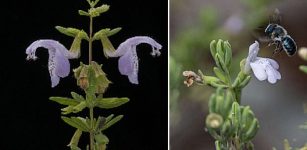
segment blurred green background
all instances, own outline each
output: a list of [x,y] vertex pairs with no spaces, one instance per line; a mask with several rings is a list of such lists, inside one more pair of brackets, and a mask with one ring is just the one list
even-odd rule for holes
[[[207,101],[214,89],[206,86],[199,86],[195,85],[189,88],[183,84],[184,78],[181,71],[188,70],[196,71],[199,69],[208,75],[212,75],[213,60],[210,55],[209,46],[210,41],[219,39],[228,40],[232,46],[234,60],[232,64],[232,72],[237,73],[239,70],[239,63],[243,58],[247,56],[249,45],[253,43],[257,38],[264,35],[264,30],[270,21],[269,16],[273,14],[275,8],[279,9],[281,16],[281,24],[296,42],[299,47],[307,46],[307,0],[301,0],[208,0],[170,0],[170,101],[170,146],[172,150],[195,150],[214,149],[214,140],[204,129],[205,117],[208,112],[207,107]],[[273,146],[279,149],[283,149],[283,139],[288,139],[293,147],[302,147],[307,141],[307,131],[299,128],[307,119],[307,114],[304,114],[303,104],[307,102],[307,75],[300,71],[297,67],[301,64],[307,64],[296,55],[290,58],[283,52],[272,56],[274,47],[267,47],[267,43],[261,43],[259,56],[272,58],[279,62],[282,79],[276,84],[272,85],[267,82],[260,82],[252,75],[253,79],[246,88],[242,91],[242,105],[250,105],[256,116],[260,122],[260,129],[254,141],[255,149],[272,149]]]

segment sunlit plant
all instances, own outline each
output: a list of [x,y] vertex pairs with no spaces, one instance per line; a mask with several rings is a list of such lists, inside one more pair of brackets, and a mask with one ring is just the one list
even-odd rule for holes
[[[75,92],[71,92],[71,97],[50,97],[51,100],[65,106],[62,110],[61,108],[63,121],[76,129],[68,146],[73,150],[78,150],[82,149],[78,145],[82,133],[88,133],[90,141],[86,148],[92,150],[105,150],[109,140],[104,133],[104,131],[122,119],[123,115],[114,115],[104,116],[100,115],[95,118],[94,112],[94,108],[109,109],[117,107],[126,103],[130,100],[125,97],[121,98],[115,97],[104,97],[104,93],[111,82],[108,79],[101,67],[102,65],[92,60],[93,56],[93,50],[92,43],[95,41],[101,41],[105,58],[114,57],[119,57],[118,64],[119,71],[122,75],[126,75],[131,83],[138,84],[138,68],[139,70],[138,58],[136,50],[137,45],[144,43],[151,45],[152,49],[151,54],[153,56],[159,56],[160,54],[161,45],[151,38],[146,36],[136,36],[128,39],[119,45],[116,50],[109,39],[109,37],[119,32],[121,29],[120,27],[112,29],[108,28],[102,29],[94,33],[93,26],[93,22],[94,18],[99,16],[109,10],[109,5],[103,4],[98,6],[99,0],[86,0],[89,5],[89,10],[79,10],[79,15],[84,16],[89,18],[89,33],[85,32],[85,30],[69,27],[56,26],[55,28],[61,33],[71,37],[74,39],[70,48],[68,49],[58,41],[51,39],[42,39],[35,41],[26,49],[27,59],[30,60],[37,60],[36,51],[39,47],[47,48],[49,55],[48,66],[51,82],[51,87],[56,87],[59,83],[61,78],[67,77],[70,73],[71,68],[70,66],[69,59],[78,59],[81,54],[81,42],[86,41],[88,42],[89,63],[80,62],[80,66],[72,70],[77,81],[77,85],[85,92],[79,94]],[[68,114],[75,114],[84,110],[84,109],[88,109],[89,115],[84,117],[78,116],[67,117]]]

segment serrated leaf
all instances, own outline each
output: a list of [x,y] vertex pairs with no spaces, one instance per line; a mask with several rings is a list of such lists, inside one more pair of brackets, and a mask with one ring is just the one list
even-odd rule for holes
[[84,101],[85,101],[84,97],[83,96],[78,94],[74,92],[71,92],[71,96],[76,100],[81,101],[79,102]]
[[50,97],[49,99],[63,105],[66,105],[75,106],[77,105],[81,102],[79,101],[78,100],[64,97],[63,97]]
[[86,120],[84,118],[78,117],[73,117],[69,118],[64,116],[60,117],[62,118],[62,120],[71,126],[81,130],[81,131],[88,132],[90,131],[89,125],[87,125]]
[[111,120],[107,122],[106,122],[105,126],[101,129],[103,131],[107,129],[119,121],[123,118],[123,115],[119,115],[117,116]]
[[98,108],[108,109],[117,107],[122,105],[128,102],[130,100],[127,98],[104,98],[100,99],[96,99],[95,104],[95,106],[100,107]]
[[79,15],[84,16],[89,16],[91,15],[87,12],[82,10],[78,10]]

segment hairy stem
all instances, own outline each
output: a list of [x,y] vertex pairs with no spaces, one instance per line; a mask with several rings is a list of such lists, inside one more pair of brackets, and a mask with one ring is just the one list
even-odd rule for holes
[[94,139],[94,122],[93,124],[94,120],[94,116],[93,107],[91,107],[90,110],[90,115],[91,123],[90,138],[90,150],[94,150],[94,144],[95,146]]
[[92,42],[93,38],[92,40],[93,28],[93,17],[90,16],[90,24],[89,39],[89,65],[92,60]]

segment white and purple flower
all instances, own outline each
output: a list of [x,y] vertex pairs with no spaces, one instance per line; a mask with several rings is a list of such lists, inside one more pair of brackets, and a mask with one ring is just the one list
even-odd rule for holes
[[136,50],[136,46],[143,43],[149,44],[152,46],[152,50],[151,55],[154,56],[158,56],[161,54],[159,50],[163,47],[162,46],[154,40],[152,38],[145,36],[137,36],[130,38],[120,44],[116,51],[106,50],[104,50],[104,51],[108,57],[119,57],[118,67],[121,74],[124,75],[128,76],[130,82],[134,84],[138,84],[138,66],[139,68],[138,62],[138,58]]
[[65,48],[62,44],[57,41],[50,39],[46,39],[42,40],[38,40],[34,42],[26,49],[27,59],[28,60],[35,60],[37,59],[36,52],[37,48],[42,47],[48,49],[49,56],[48,65],[49,72],[51,80],[51,86],[54,87],[59,83],[60,78],[63,78],[69,75],[70,71],[70,64],[68,59],[74,59],[79,57],[80,55],[80,49],[76,50],[72,50],[70,51]]
[[249,48],[249,53],[247,58],[246,59],[244,70],[245,73],[249,73],[251,69],[252,69],[255,76],[258,80],[262,81],[267,79],[269,83],[273,84],[277,82],[277,80],[279,80],[281,79],[281,75],[278,71],[279,66],[277,62],[275,60],[268,58],[257,57],[259,50],[259,44],[256,40]]

